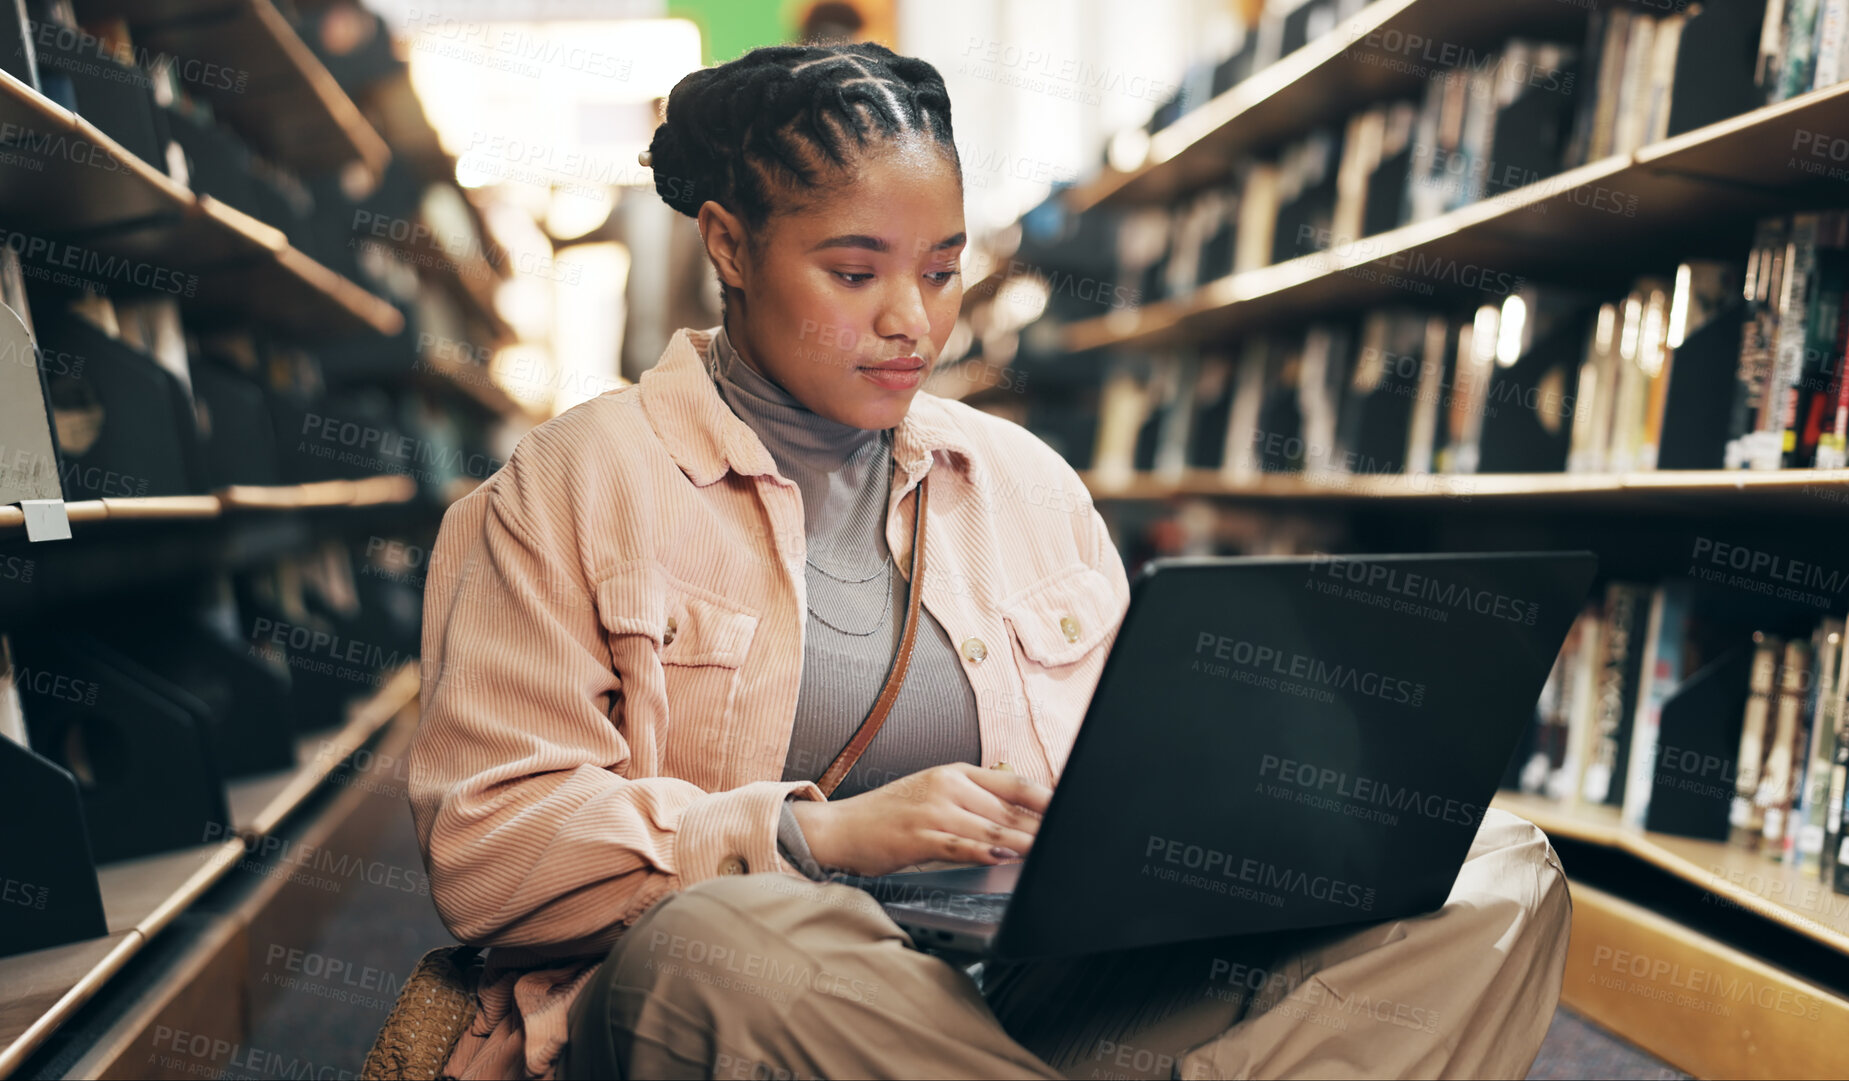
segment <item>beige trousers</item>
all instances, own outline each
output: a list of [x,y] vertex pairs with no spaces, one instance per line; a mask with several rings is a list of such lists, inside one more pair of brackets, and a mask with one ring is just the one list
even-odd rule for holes
[[1015,1078],[1524,1077],[1552,1020],[1563,977],[1570,920],[1570,899],[1557,856],[1538,827],[1494,808],[1483,822],[1446,904],[1436,913],[1353,929],[1221,939],[1067,959],[984,965],[973,973],[919,949],[866,893],[771,872],[708,880],[676,893],[651,908],[624,936],[574,1005],[559,1078]]

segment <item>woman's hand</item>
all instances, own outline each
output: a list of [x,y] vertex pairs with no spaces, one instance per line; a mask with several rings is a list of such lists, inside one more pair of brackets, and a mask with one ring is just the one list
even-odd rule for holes
[[962,762],[931,767],[855,796],[835,801],[794,800],[791,805],[813,855],[821,865],[864,875],[880,875],[929,860],[995,864],[1027,853],[1053,790],[1010,771],[985,768]]

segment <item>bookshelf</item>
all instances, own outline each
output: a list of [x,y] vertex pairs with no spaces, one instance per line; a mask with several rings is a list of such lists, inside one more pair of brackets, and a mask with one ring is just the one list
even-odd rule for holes
[[[1141,559],[1165,555],[1594,550],[1601,571],[1494,803],[1538,824],[1557,845],[1575,900],[1563,1004],[1696,1076],[1837,1076],[1849,1027],[1849,894],[1821,818],[1834,718],[1823,657],[1841,655],[1842,576],[1813,592],[1716,568],[1704,553],[1726,548],[1817,577],[1849,565],[1849,474],[1794,417],[1838,402],[1842,355],[1840,211],[1849,206],[1848,172],[1793,151],[1849,134],[1849,53],[1838,38],[1814,75],[1741,6],[1552,1],[1379,0],[1365,4],[1264,5],[1264,19],[1319,7],[1329,29],[1221,90],[1261,34],[1234,55],[1192,58],[1180,83],[1196,94],[1162,103],[1147,125],[1109,138],[1104,166],[1022,216],[1065,241],[1028,241],[1021,256],[1065,302],[1019,335],[1025,395],[977,358],[941,392],[1020,421],[1069,455],[1134,570]],[[1730,768],[1753,753],[1790,766],[1785,780],[1693,785],[1651,756],[1688,738]],[[1677,972],[1809,1004],[1801,1018],[1613,966],[1639,952]],[[1741,741],[1749,668],[1775,647],[1779,664],[1762,748]],[[1504,70],[1543,57],[1579,78],[1570,106]],[[1722,836],[1743,802],[1770,823],[1758,847],[1668,832]],[[1620,745],[1607,804],[1581,792],[1587,760]],[[1790,282],[1770,301],[1727,273],[1752,259],[1760,281]],[[1486,386],[1536,395],[1491,410]],[[1627,777],[1653,804],[1618,806]]]
[[[515,336],[494,306],[494,289],[512,272],[476,255],[416,260],[361,251],[360,210],[397,223],[427,216],[433,184],[451,218],[484,221],[456,184],[452,163],[400,160],[384,122],[429,131],[398,59],[370,68],[323,59],[292,23],[304,9],[267,0],[0,0],[26,33],[0,69],[0,222],[15,240],[0,254],[6,463],[0,474],[0,787],[36,801],[36,830],[0,838],[10,875],[33,869],[41,905],[0,925],[0,1077],[70,1054],[123,1054],[106,1032],[115,1017],[164,1022],[201,1008],[235,1040],[251,1018],[257,974],[226,969],[256,927],[268,942],[311,940],[316,891],[289,893],[287,868],[258,869],[247,846],[258,838],[333,838],[362,852],[390,797],[349,776],[410,736],[419,689],[417,592],[442,510],[492,472],[501,436],[545,418],[493,383],[480,359]],[[71,528],[67,540],[32,541],[18,500],[60,497]],[[423,334],[440,333],[460,359],[440,366],[417,364]],[[87,680],[89,700],[58,697]],[[147,275],[187,286],[163,292]]]
[[91,123],[65,109],[11,75],[0,70],[0,123],[11,123],[44,139],[65,139],[61,152],[32,156],[36,165],[8,169],[9,183],[0,194],[0,212],[28,218],[45,232],[84,234],[83,246],[102,255],[140,260],[177,274],[196,275],[199,281],[187,307],[214,319],[243,312],[289,333],[313,338],[372,333],[390,336],[402,329],[403,319],[390,304],[290,247],[282,232],[208,196],[198,196],[120,146]]
[[[1427,220],[1209,283],[1191,294],[1069,323],[1063,328],[1062,345],[1071,352],[1106,347],[1171,345],[1233,335],[1335,310],[1419,298],[1411,287],[1469,296],[1443,280],[1449,267],[1471,267],[1528,279],[1602,282],[1616,288],[1687,241],[1687,231],[1700,225],[1714,241],[1731,237],[1744,250],[1753,217],[1840,200],[1840,181],[1822,180],[1787,165],[1796,133],[1841,130],[1849,121],[1849,84],[1837,84],[1642,148],[1631,154],[1605,158]],[[1614,205],[1635,206],[1633,215],[1612,211]]]

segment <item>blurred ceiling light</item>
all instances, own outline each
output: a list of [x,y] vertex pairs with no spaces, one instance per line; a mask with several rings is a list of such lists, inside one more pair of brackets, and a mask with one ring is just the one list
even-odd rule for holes
[[449,20],[412,24],[406,44],[412,84],[446,152],[457,156],[457,183],[469,188],[495,184],[562,190],[594,199],[608,185],[652,184],[652,173],[636,161],[658,123],[655,105],[679,80],[702,65],[699,27],[688,19],[661,19],[459,23]]
[[1111,168],[1121,172],[1130,172],[1142,166],[1147,158],[1151,141],[1147,132],[1142,127],[1126,127],[1119,130],[1111,136],[1107,145],[1107,160]]
[[985,344],[991,335],[1012,333],[1040,318],[1050,298],[1050,289],[1046,279],[1037,274],[1022,274],[1011,277],[1002,283],[989,307],[988,322],[984,330]]
[[1505,300],[1501,315],[1500,327],[1496,345],[1495,357],[1499,367],[1510,367],[1521,357],[1526,320],[1526,303],[1518,294],[1511,294]]
[[545,211],[545,231],[556,240],[574,240],[592,232],[605,224],[616,204],[616,188],[604,187],[593,194],[554,189]]
[[1472,343],[1468,353],[1473,362],[1479,365],[1485,364],[1496,355],[1498,342],[1499,319],[1500,315],[1499,309],[1492,305],[1481,305],[1474,316]]

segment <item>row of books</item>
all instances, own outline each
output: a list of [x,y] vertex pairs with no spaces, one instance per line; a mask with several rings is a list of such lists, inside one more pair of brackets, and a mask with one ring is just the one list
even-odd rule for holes
[[[1359,62],[1413,67],[1426,76],[1421,96],[1378,102],[1337,123],[1320,125],[1279,147],[1266,147],[1228,164],[1224,179],[1165,207],[1134,208],[1116,217],[1116,280],[1146,302],[1184,295],[1228,274],[1245,272],[1435,217],[1496,194],[1534,184],[1567,169],[1740,114],[1762,103],[1754,50],[1761,10],[1754,4],[1695,4],[1665,15],[1619,5],[1590,12],[1587,39],[1581,44],[1517,37],[1489,50],[1442,49],[1435,57],[1399,55],[1365,37],[1347,47]],[[1835,66],[1810,64],[1805,89],[1837,79]]]
[[1814,89],[1831,85],[1849,76],[1849,3],[1844,0],[1768,0],[1760,32],[1756,80],[1768,105]]
[[1238,342],[1114,356],[1107,363],[1091,465],[1108,474],[1220,471],[1235,484],[1266,472],[1304,472],[1325,479],[1357,474],[1538,472],[1615,473],[1661,469],[1836,469],[1849,464],[1849,317],[1849,211],[1829,211],[1765,220],[1745,260],[1687,260],[1667,274],[1642,277],[1621,298],[1564,286],[1520,286],[1499,302],[1460,312],[1393,306],[1290,330],[1252,334]]
[[1845,732],[1845,622],[1836,616],[1816,620],[1808,634],[1781,635],[1727,618],[1691,578],[1660,583],[1613,582],[1576,618],[1537,702],[1536,725],[1512,764],[1507,786],[1574,806],[1605,805],[1619,808],[1622,822],[1635,828],[1728,841],[1786,863],[1849,894],[1849,851],[1844,851],[1844,780],[1849,771],[1849,732]]

